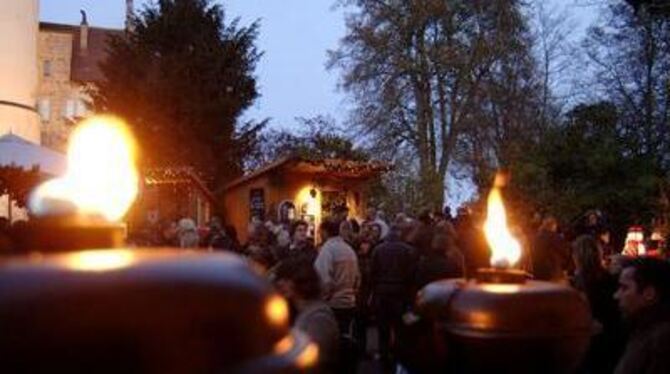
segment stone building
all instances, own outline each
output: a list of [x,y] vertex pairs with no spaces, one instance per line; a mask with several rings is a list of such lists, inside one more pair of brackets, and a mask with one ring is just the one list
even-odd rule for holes
[[82,23],[78,26],[40,22],[39,27],[37,61],[39,82],[37,92],[36,108],[40,118],[41,141],[43,145],[59,151],[65,151],[70,132],[76,122],[89,114],[86,88],[103,78],[98,64],[105,59],[107,51],[107,40],[114,35],[123,35],[123,30],[108,29],[89,26],[84,12],[82,12]]
[[37,56],[38,14],[38,0],[17,0],[7,1],[3,0],[0,15],[0,71],[0,135],[11,133],[38,144],[40,139],[39,120],[35,111],[35,98],[38,81],[36,60]]
[[[39,0],[2,0],[0,15],[0,91],[0,137],[4,136],[2,166],[21,166],[29,160],[40,167],[43,160],[34,158],[35,153],[63,156],[57,153],[42,149],[40,145],[59,151],[64,151],[72,128],[79,118],[88,115],[86,92],[85,88],[101,79],[101,74],[98,64],[105,58],[108,38],[112,35],[122,34],[125,30],[113,30],[88,26],[84,12],[80,26],[39,22]],[[8,212],[15,211],[14,218],[25,218],[25,211],[9,203],[11,199],[3,194],[0,198],[0,216],[13,216]],[[133,0],[126,0],[127,27],[133,10]],[[49,169],[42,166],[42,171]]]
[[[81,25],[67,25],[39,22],[39,0],[3,0],[0,15],[0,62],[0,135],[11,133],[31,142],[63,151],[73,123],[79,118],[87,115],[85,87],[101,79],[101,74],[98,64],[106,57],[107,43],[110,36],[122,34],[125,30],[113,30],[89,26],[83,11]],[[126,0],[127,27],[133,10],[133,0]]]

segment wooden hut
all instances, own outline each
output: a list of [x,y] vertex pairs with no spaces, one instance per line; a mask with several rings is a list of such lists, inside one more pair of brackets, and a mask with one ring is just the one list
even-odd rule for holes
[[173,221],[186,217],[192,218],[200,226],[204,226],[210,219],[216,201],[213,194],[209,191],[205,184],[190,167],[180,167],[176,168],[153,168],[146,170],[143,174],[141,189],[131,215],[130,228],[140,228],[148,224],[152,225],[158,222]]
[[298,157],[286,157],[250,173],[228,184],[225,189],[224,200],[225,221],[237,230],[240,239],[243,243],[247,238],[248,227],[253,217],[263,221],[288,222],[298,219],[308,221],[314,234],[320,222],[331,214],[336,207],[346,205],[349,209],[349,216],[362,218],[367,200],[366,192],[370,181],[389,169],[387,164],[379,162],[363,162],[337,159],[309,160]]

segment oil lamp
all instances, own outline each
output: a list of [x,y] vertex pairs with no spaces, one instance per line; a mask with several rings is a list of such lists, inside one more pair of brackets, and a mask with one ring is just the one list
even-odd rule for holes
[[3,369],[8,372],[70,372],[75,373],[126,372],[170,373],[181,372],[298,372],[310,368],[318,360],[318,349],[302,332],[289,330],[288,305],[245,260],[232,254],[189,251],[167,248],[123,248],[124,227],[117,222],[131,205],[137,192],[138,178],[134,163],[135,155],[131,137],[119,120],[102,117],[87,121],[73,134],[68,155],[68,172],[61,178],[50,181],[36,189],[29,203],[34,219],[24,230],[23,255],[0,259],[0,349],[3,353]]
[[419,292],[417,303],[420,315],[431,322],[439,344],[445,347],[436,360],[443,369],[450,372],[485,373],[491,372],[544,373],[569,373],[575,370],[588,346],[592,329],[590,310],[587,302],[578,292],[559,284],[530,280],[524,272],[511,268],[521,255],[521,246],[508,230],[504,206],[500,192],[500,183],[496,182],[488,198],[488,208],[484,232],[492,252],[490,269],[480,269],[475,279],[461,279],[437,281],[428,285]]

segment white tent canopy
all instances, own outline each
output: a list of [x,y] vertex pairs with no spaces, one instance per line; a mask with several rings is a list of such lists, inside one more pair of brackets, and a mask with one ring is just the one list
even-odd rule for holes
[[16,135],[10,133],[0,137],[0,166],[9,166],[13,165],[28,170],[32,169],[35,166],[39,167],[40,172],[53,176],[61,175],[65,173],[67,163],[65,155],[26,140]]

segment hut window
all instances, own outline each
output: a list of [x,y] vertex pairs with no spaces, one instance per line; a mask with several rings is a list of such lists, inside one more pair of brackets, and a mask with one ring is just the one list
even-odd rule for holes
[[283,223],[287,223],[295,220],[296,216],[296,209],[295,205],[292,201],[288,201],[288,200],[281,203],[278,210],[278,218],[279,222]]

